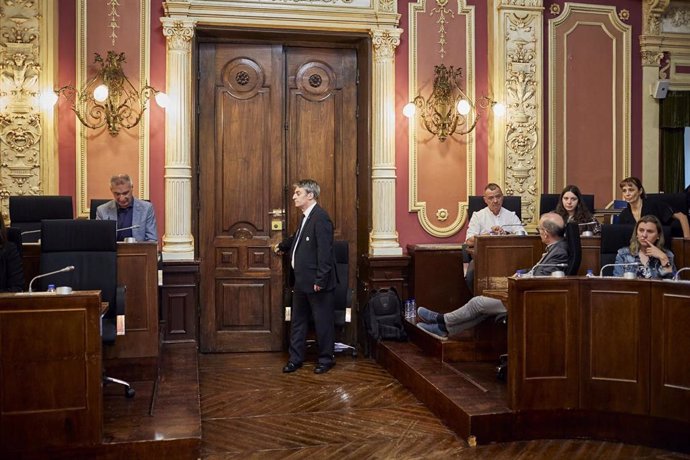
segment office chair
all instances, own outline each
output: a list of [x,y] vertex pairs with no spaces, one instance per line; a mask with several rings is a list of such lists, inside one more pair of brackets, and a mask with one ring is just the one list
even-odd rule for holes
[[[348,241],[335,240],[333,244],[335,256],[338,279],[334,294],[335,300],[335,313],[334,318],[336,328],[343,332],[345,325],[351,320],[351,310],[353,295],[352,290],[349,286],[349,245]],[[353,357],[357,357],[357,349],[353,346],[339,342],[335,342],[335,351],[343,351],[350,350]]]
[[[646,199],[651,201],[660,202],[670,207],[674,214],[679,212],[687,216],[688,214],[688,210],[687,197],[685,192],[681,192],[679,193],[648,193]],[[680,222],[675,219],[670,223],[672,237],[684,237]]]
[[[541,194],[540,199],[539,215],[543,214],[547,212],[554,211],[557,207],[560,194]],[[594,195],[587,195],[583,194],[582,199],[586,208],[591,212],[589,213],[594,213]]]
[[[503,207],[511,211],[515,212],[518,218],[521,219],[521,196],[510,196],[504,195]],[[483,196],[469,196],[468,201],[468,220],[471,218],[473,213],[486,207]]]
[[21,230],[17,228],[13,227],[6,227],[7,236],[7,240],[15,244],[19,253],[21,258],[23,254],[23,246],[22,248],[23,240]]
[[89,218],[92,220],[96,220],[97,209],[100,205],[104,204],[112,200],[113,199],[91,199],[90,202]]
[[55,196],[42,195],[38,196],[9,196],[9,212],[12,227],[19,228],[23,235],[23,242],[37,242],[41,237],[40,232],[35,231],[41,229],[41,221],[45,219],[73,219],[73,213],[72,196]]
[[[628,206],[627,202],[624,200],[613,200],[610,206],[613,209],[619,210],[617,209],[623,210],[627,208]],[[612,216],[611,217],[611,224],[618,224],[619,219],[619,215],[617,214]]]
[[[40,272],[47,273],[71,265],[75,267],[73,271],[61,273],[40,279],[40,286],[44,291],[48,284],[69,286],[76,290],[101,290],[101,301],[108,304],[108,308],[102,316],[101,325],[102,342],[107,345],[114,344],[117,334],[117,317],[124,314],[125,288],[117,286],[117,258],[116,221],[82,220],[43,220],[41,231]],[[104,383],[115,383],[125,386],[125,397],[132,398],[136,392],[127,382],[104,375]]]
[[569,254],[568,261],[568,265],[564,271],[566,276],[576,276],[581,265],[582,253],[579,225],[576,223],[572,222],[568,224],[567,223],[565,237],[568,247]]

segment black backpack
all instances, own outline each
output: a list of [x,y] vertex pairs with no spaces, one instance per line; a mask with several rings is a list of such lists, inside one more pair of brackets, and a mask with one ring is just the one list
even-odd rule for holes
[[408,339],[404,329],[402,315],[400,298],[394,288],[389,289],[372,290],[369,300],[365,306],[363,312],[364,323],[369,336],[375,340],[393,340],[404,341]]

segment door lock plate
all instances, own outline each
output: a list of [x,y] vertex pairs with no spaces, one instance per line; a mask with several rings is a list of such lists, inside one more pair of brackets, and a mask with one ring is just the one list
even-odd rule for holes
[[272,220],[271,223],[271,230],[275,231],[279,231],[283,229],[283,225],[282,220]]

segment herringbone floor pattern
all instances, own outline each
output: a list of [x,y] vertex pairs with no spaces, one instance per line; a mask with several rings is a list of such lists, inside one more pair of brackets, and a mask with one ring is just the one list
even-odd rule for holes
[[508,443],[470,448],[442,423],[423,405],[374,361],[366,359],[339,358],[337,366],[327,374],[315,375],[310,364],[292,374],[282,374],[281,369],[287,359],[282,353],[200,354],[199,364],[202,422],[202,454],[204,459],[444,459],[452,458],[485,459],[550,459],[557,458],[580,459],[604,458],[609,459],[690,459],[690,456],[642,447],[591,441],[553,440]]

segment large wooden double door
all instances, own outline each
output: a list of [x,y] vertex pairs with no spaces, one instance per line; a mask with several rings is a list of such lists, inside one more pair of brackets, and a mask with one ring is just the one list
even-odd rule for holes
[[295,230],[298,216],[291,199],[293,183],[302,178],[313,178],[319,182],[322,192],[319,202],[330,214],[335,226],[335,238],[351,241],[351,260],[356,260],[357,182],[357,57],[354,49],[293,47],[271,44],[228,44],[206,43],[199,46],[199,247],[201,262],[200,311],[201,350],[206,351],[257,351],[280,350],[284,342],[283,289],[284,285],[283,258],[272,253],[271,246]]

